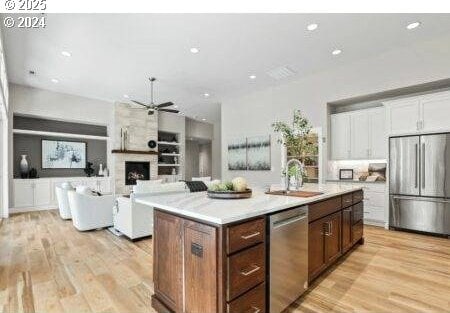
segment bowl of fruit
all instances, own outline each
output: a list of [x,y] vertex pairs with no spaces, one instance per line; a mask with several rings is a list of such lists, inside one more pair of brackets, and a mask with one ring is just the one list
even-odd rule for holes
[[208,190],[207,193],[210,198],[221,199],[239,199],[250,198],[252,195],[252,190],[248,188],[247,183],[245,179],[241,177],[237,177],[231,181],[223,182],[211,185]]

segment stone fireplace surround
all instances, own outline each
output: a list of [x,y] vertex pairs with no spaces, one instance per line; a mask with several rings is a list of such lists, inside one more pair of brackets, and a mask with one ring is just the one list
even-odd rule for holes
[[116,194],[129,194],[132,188],[132,185],[127,186],[125,180],[125,161],[138,162],[150,162],[150,179],[157,179],[158,173],[158,159],[157,154],[150,154],[132,153],[142,151],[142,152],[150,150],[147,145],[148,141],[152,139],[156,141],[158,132],[158,118],[157,114],[152,115],[142,114],[146,112],[128,104],[122,103],[116,103],[114,109],[114,126],[113,149],[120,149],[121,145],[121,138],[120,134],[121,128],[128,128],[129,139],[126,147],[129,152],[125,153],[112,153],[112,158],[114,169],[114,189]]

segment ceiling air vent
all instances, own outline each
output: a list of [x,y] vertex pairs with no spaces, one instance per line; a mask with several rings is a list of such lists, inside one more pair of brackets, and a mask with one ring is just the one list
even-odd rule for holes
[[276,80],[281,80],[292,76],[297,73],[296,72],[287,66],[283,66],[270,70],[266,73],[271,77]]

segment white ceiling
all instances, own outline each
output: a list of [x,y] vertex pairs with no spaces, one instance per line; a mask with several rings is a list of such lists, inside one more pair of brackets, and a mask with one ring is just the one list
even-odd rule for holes
[[[155,88],[156,102],[173,101],[189,116],[195,116],[213,122],[219,119],[219,102],[225,97],[254,91],[362,59],[390,50],[439,37],[450,32],[450,19],[448,14],[48,14],[47,14],[47,27],[43,29],[3,28],[9,80],[15,83],[77,95],[113,101],[123,101],[124,93],[139,101],[149,101],[149,86],[147,77],[154,76],[158,78]],[[271,78],[266,72],[278,67],[287,65],[295,71],[295,75],[280,81]],[[421,27],[410,31],[404,28],[409,22],[422,21]],[[313,22],[319,24],[319,28],[312,32],[306,30],[306,26]],[[336,48],[342,49],[343,53],[337,57],[330,54]],[[195,55],[189,51],[191,47],[198,47],[201,51]],[[65,57],[60,54],[64,50],[71,52],[72,57]],[[29,75],[28,70],[36,70],[36,76]],[[56,77],[60,82],[56,85],[50,81]],[[211,95],[207,100],[203,96],[205,91]],[[251,74],[257,75],[255,80],[248,79]]]

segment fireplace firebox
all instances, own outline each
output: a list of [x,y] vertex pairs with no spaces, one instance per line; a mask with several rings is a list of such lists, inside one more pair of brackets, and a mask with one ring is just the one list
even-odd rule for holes
[[139,180],[149,180],[150,178],[150,162],[144,162],[126,161],[125,164],[125,184],[128,185],[136,185],[136,181]]

